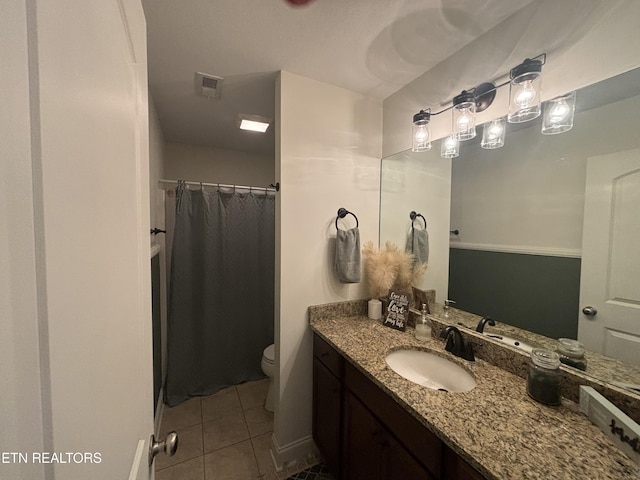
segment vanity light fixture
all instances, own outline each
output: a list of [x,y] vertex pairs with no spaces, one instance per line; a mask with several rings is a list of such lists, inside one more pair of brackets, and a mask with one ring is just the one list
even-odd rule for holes
[[431,134],[430,119],[431,115],[430,108],[426,110],[420,110],[420,112],[414,115],[413,119],[412,138],[412,151],[417,152],[423,152],[431,149]]
[[482,149],[495,149],[504,146],[506,133],[506,117],[502,117],[491,121],[483,125],[483,134],[481,144]]
[[567,94],[557,97],[544,103],[543,108],[544,111],[541,132],[543,134],[555,134],[567,132],[573,127],[573,123],[575,110],[576,92],[573,91]]
[[[491,82],[486,82],[468,90],[464,90],[452,99],[451,106],[437,112],[431,112],[430,108],[421,110],[413,116],[412,141],[412,151],[417,152],[428,151],[431,147],[431,132],[430,123],[431,117],[453,109],[453,133],[459,142],[476,137],[476,114],[485,110],[492,104],[499,88],[510,85],[510,101],[508,114],[506,118],[509,123],[522,123],[537,118],[541,112],[541,75],[542,67],[546,62],[546,54],[544,53],[536,57],[526,59],[520,64],[510,70],[508,81],[497,85]],[[504,146],[506,121],[503,117],[484,126],[482,147],[488,149]],[[563,112],[574,112],[575,96],[571,105],[571,97],[556,103],[555,113],[549,113],[548,127],[543,126],[543,133],[560,133],[569,129],[560,117]],[[443,139],[440,156],[451,159],[453,150],[448,150],[445,145],[447,141],[452,147],[452,139]],[[544,108],[552,110],[554,106],[550,105]]]

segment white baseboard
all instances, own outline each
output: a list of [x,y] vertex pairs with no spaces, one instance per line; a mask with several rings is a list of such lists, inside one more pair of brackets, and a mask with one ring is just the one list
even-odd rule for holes
[[295,469],[296,465],[304,466],[308,464],[310,459],[315,459],[319,458],[318,451],[311,436],[304,437],[296,441],[283,446],[279,445],[275,434],[272,434],[272,441],[271,456],[276,472],[279,472],[286,469]]
[[488,244],[452,241],[450,243],[450,248],[508,253],[562,257],[577,258],[581,258],[581,249],[558,248],[550,247],[541,247],[522,245],[510,245]]

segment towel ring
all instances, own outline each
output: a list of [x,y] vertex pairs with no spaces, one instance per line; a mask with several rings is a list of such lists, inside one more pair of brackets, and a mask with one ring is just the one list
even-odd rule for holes
[[423,215],[420,214],[415,212],[416,211],[411,211],[409,215],[412,222],[412,227],[413,229],[413,224],[417,217],[422,218],[422,219],[424,223],[424,227],[425,229],[427,228],[427,224],[426,220]]
[[356,229],[359,225],[358,218],[357,219],[356,215],[349,211],[344,208],[340,207],[337,212],[337,216],[335,222],[336,229],[338,229],[338,220],[339,218],[343,218],[348,214],[350,214],[355,218],[356,222]]

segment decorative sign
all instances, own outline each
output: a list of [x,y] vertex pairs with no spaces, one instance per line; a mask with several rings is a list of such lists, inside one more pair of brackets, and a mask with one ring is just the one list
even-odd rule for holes
[[579,402],[581,411],[610,438],[617,447],[628,455],[636,464],[640,466],[640,425],[628,416],[595,390],[591,387],[581,385]]
[[405,293],[399,293],[391,291],[389,295],[389,301],[386,315],[383,324],[388,327],[403,331],[405,330],[408,317],[409,299],[409,295]]

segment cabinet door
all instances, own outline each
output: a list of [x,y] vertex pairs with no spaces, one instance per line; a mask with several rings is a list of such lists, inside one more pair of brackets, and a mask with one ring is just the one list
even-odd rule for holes
[[383,457],[385,461],[384,473],[383,478],[387,480],[435,480],[423,466],[392,436],[388,436],[385,440],[385,453]]
[[464,460],[457,455],[454,451],[447,447],[444,451],[444,473],[443,478],[450,480],[485,480],[485,477],[482,475]]
[[382,441],[385,434],[383,428],[372,414],[348,390],[345,394],[344,410],[343,475],[344,480],[357,480],[361,479],[372,480],[380,480],[382,476]]
[[313,363],[313,412],[312,427],[314,440],[331,472],[336,476],[340,471],[340,462],[341,440],[340,428],[341,422],[341,382],[314,356]]

